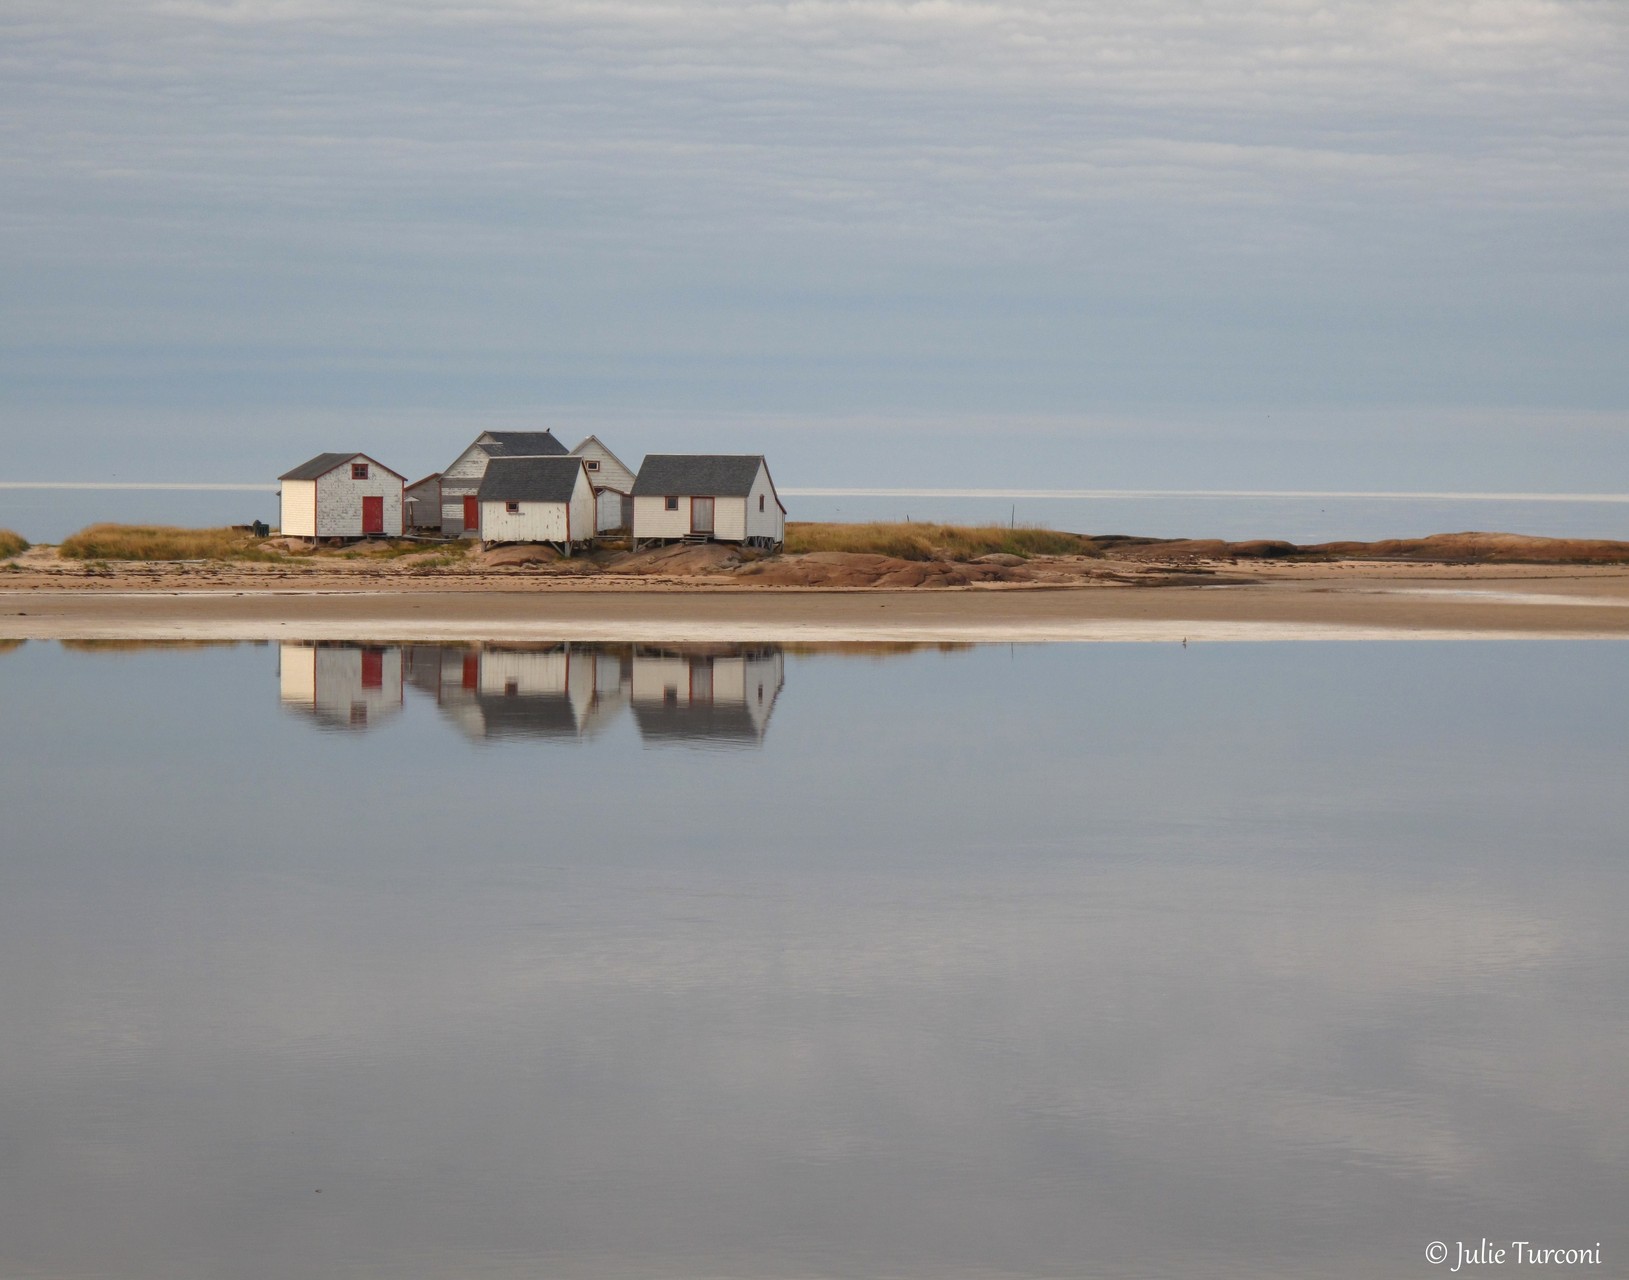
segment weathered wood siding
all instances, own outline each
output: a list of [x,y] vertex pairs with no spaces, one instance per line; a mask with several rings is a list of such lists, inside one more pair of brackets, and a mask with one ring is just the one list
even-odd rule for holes
[[691,512],[688,495],[678,496],[678,511],[665,511],[663,495],[640,495],[634,497],[634,517],[633,536],[640,540],[681,538],[690,532]]
[[626,492],[621,492],[611,489],[603,489],[596,494],[596,532],[602,533],[627,528],[630,520],[629,498]]
[[431,477],[407,488],[406,492],[406,508],[404,520],[407,527],[427,531],[435,531],[441,528],[442,518],[440,477]]
[[775,543],[783,542],[785,535],[785,517],[777,497],[767,466],[761,463],[745,504],[746,538],[767,538]]
[[403,531],[403,478],[378,464],[368,461],[369,477],[364,480],[352,480],[351,463],[347,461],[316,480],[316,537],[360,537],[363,533],[363,497],[379,497],[383,498],[383,532],[385,536],[400,536]]
[[487,500],[481,503],[480,537],[487,542],[547,542],[562,543],[567,540],[567,523],[568,503],[520,502],[518,512],[507,512],[506,502]]
[[281,484],[280,531],[283,535],[313,538],[317,537],[316,518],[316,482],[311,480],[283,480]]
[[468,447],[441,475],[441,525],[443,534],[450,536],[475,536],[476,530],[465,530],[463,497],[476,495],[490,459],[478,441]]
[[744,540],[746,521],[746,500],[741,497],[717,497],[715,504],[715,512],[713,538],[718,541],[728,541],[739,542]]
[[598,469],[590,469],[590,478],[597,488],[608,487],[624,493],[631,491],[635,476],[630,470],[596,439],[584,440],[572,451],[573,455],[599,463]]

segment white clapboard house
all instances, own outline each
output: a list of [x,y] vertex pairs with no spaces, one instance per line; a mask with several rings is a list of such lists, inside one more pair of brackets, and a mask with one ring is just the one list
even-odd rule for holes
[[569,556],[575,548],[594,544],[596,497],[582,458],[568,455],[557,457],[493,458],[487,467],[478,493],[477,534],[485,543],[550,543]]
[[324,453],[280,476],[280,531],[283,535],[315,539],[380,536],[399,537],[403,531],[405,477],[362,453]]
[[489,463],[493,458],[555,457],[567,455],[568,449],[549,430],[539,431],[487,431],[477,437],[441,475],[439,487],[441,496],[441,532],[448,537],[478,537],[478,494]]
[[645,545],[681,540],[735,542],[766,549],[780,548],[785,538],[785,509],[778,497],[763,455],[701,455],[653,454],[645,458],[633,485],[633,540],[636,549]]
[[571,450],[572,454],[583,459],[595,491],[597,508],[596,533],[630,529],[632,520],[632,489],[636,474],[595,436],[590,435]]

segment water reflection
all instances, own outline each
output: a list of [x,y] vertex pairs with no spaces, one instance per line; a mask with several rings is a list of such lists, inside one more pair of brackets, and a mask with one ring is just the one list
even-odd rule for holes
[[[1422,1277],[1428,1242],[1503,1236],[1602,1248],[1606,1274],[1622,1272],[1629,1116],[1621,1063],[1629,1041],[1628,828],[1629,695],[1619,645],[1037,646],[896,659],[896,649],[294,645],[278,652],[297,714],[266,694],[275,655],[248,648],[102,655],[38,643],[0,662],[0,713],[12,743],[0,787],[0,1275],[139,1280],[748,1276],[1051,1277]],[[641,753],[638,706],[676,711],[736,670],[743,695],[786,660],[792,687],[767,678],[761,751]],[[510,723],[578,750],[463,749],[442,718],[483,741]],[[517,715],[533,699],[555,699],[554,719]]]
[[378,645],[306,642],[281,644],[278,660],[282,704],[329,730],[362,730],[379,725],[402,708],[408,688],[433,700],[446,720],[467,738],[581,740],[596,736],[629,709],[642,741],[649,745],[688,744],[728,749],[760,747],[784,680],[785,658],[780,646],[761,644],[640,645],[559,642],[521,645]]

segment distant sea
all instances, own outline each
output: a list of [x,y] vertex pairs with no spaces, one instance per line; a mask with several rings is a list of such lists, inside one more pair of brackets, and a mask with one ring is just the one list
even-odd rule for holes
[[[1416,536],[1472,530],[1629,540],[1629,494],[1353,493],[946,489],[920,490],[800,489],[794,485],[783,492],[791,520],[897,520],[1034,525],[1090,534],[1125,534],[1154,537],[1277,538],[1300,542]],[[0,484],[0,527],[13,529],[35,542],[57,542],[78,528],[97,521],[211,525],[277,521],[276,493],[251,487],[199,489],[98,488],[52,489]]]

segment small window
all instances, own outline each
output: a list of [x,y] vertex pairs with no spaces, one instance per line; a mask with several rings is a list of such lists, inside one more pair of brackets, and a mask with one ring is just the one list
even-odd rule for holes
[[761,513],[765,511],[765,495],[760,495],[758,501],[758,509]]
[[585,467],[590,472],[597,472],[600,468],[600,461],[591,459],[585,461]]
[[369,464],[365,463],[353,463],[351,466],[351,478],[354,480],[365,480],[369,479]]
[[520,502],[505,502],[506,512],[510,514],[518,514],[520,511]]
[[665,499],[665,510],[670,511],[677,511],[679,508],[679,500],[677,496],[667,496]]

